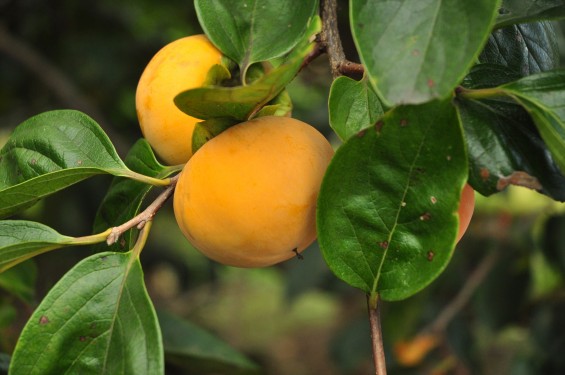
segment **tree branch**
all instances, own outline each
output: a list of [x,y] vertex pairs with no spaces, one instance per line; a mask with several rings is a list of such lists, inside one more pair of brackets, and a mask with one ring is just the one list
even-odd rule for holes
[[92,117],[105,128],[104,129],[118,149],[125,149],[128,143],[119,134],[112,132],[110,124],[103,114],[80,90],[67,76],[66,74],[36,51],[24,41],[9,33],[4,26],[0,24],[0,51],[11,58],[22,66],[26,68],[38,78],[59,100],[65,106],[82,111]]
[[380,320],[380,300],[378,297],[373,301],[368,295],[367,300],[370,326],[371,330],[371,334],[373,353],[373,358],[375,369],[375,375],[386,375],[387,372],[386,368],[386,364]]
[[322,0],[321,6],[322,8],[322,24],[321,41],[323,48],[328,54],[332,76],[335,78],[342,75],[358,75],[364,73],[364,67],[360,64],[352,62],[346,59],[338,29],[337,10],[337,0]]
[[141,230],[147,222],[151,220],[163,205],[172,195],[175,189],[177,181],[178,181],[180,174],[178,174],[170,179],[170,185],[143,211],[125,223],[113,228],[106,240],[107,244],[111,245],[117,242],[120,236],[128,230],[136,227]]
[[468,303],[476,290],[492,269],[499,257],[499,251],[492,251],[483,258],[478,266],[471,274],[462,288],[452,301],[444,308],[433,322],[422,330],[422,333],[429,332],[438,334],[444,332],[451,321]]

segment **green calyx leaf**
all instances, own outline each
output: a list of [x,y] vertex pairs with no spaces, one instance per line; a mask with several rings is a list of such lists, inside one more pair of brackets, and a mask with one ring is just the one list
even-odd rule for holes
[[319,196],[317,214],[318,240],[328,266],[339,278],[373,296],[380,295],[383,300],[398,300],[407,298],[423,288],[439,275],[449,261],[453,250],[458,227],[457,209],[462,189],[467,179],[467,162],[461,127],[453,107],[448,101],[415,106],[402,106],[389,111],[374,127],[368,128],[349,138],[337,151],[326,173]]
[[240,67],[244,78],[248,67],[257,62],[270,60],[283,55],[291,50],[300,40],[306,30],[305,26],[315,13],[317,4],[317,0],[302,0],[298,2],[283,2],[276,0],[245,0],[236,2],[229,0],[195,0],[195,7],[199,21],[209,39],[226,55],[236,62]]
[[346,140],[353,135],[357,134],[360,130],[374,125],[376,121],[383,113],[383,108],[376,94],[365,79],[359,81],[343,76],[334,80],[330,90],[328,108],[329,106],[329,121],[332,128],[342,140]]
[[98,174],[108,174],[126,176],[151,183],[164,185],[168,182],[148,178],[133,172],[124,165],[111,142],[97,123],[85,114],[72,110],[60,110],[42,113],[27,120],[18,126],[0,152],[0,218],[9,216],[32,205],[40,199],[85,179]]
[[490,33],[498,12],[499,1],[489,0],[482,0],[470,2],[448,2],[440,0],[420,1],[416,2],[408,0],[390,1],[352,0],[350,4],[350,17],[353,36],[361,61],[365,67],[368,78],[379,95],[389,107],[395,104],[417,104],[436,99],[447,98],[462,79],[476,59]]
[[41,375],[73,373],[88,374],[140,374],[155,375],[164,374],[163,348],[160,330],[155,312],[144,285],[143,274],[139,260],[132,252],[124,253],[105,252],[94,255],[82,261],[66,274],[50,291],[35,311],[23,330],[13,355],[10,367],[10,374]]
[[310,22],[306,38],[292,51],[282,64],[263,74],[258,78],[246,85],[231,87],[203,87],[185,91],[175,97],[175,103],[179,109],[191,116],[204,120],[208,120],[212,118],[229,118],[239,121],[245,121],[253,117],[266,105],[280,94],[286,86],[296,75],[300,69],[305,58],[314,48],[311,37],[321,29],[319,17],[315,17]]
[[228,118],[214,118],[209,120],[197,123],[194,129],[192,137],[192,149],[194,153],[207,142],[225,130],[233,125],[237,124],[239,121]]

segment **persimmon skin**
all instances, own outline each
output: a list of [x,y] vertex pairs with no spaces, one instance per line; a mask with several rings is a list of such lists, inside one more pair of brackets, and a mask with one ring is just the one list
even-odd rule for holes
[[174,211],[177,222],[186,238],[202,253],[212,259],[227,265],[239,267],[260,267],[272,265],[296,256],[316,239],[315,211],[317,198],[323,176],[334,152],[326,138],[314,128],[298,120],[286,117],[267,116],[254,119],[231,127],[202,146],[187,163],[178,180],[174,197]]
[[193,35],[176,40],[168,44],[158,51],[150,61],[141,76],[136,91],[136,110],[142,133],[162,161],[170,165],[185,164],[192,155],[192,134],[196,123],[201,121],[182,112],[174,103],[175,96],[181,92],[189,89],[201,87],[204,83],[208,72],[212,66],[221,62],[222,54],[204,35]]
[[459,242],[467,230],[471,220],[474,211],[475,203],[475,196],[473,188],[468,184],[466,184],[463,189],[461,194],[460,203],[458,210],[459,220],[459,227],[457,237],[457,243]]

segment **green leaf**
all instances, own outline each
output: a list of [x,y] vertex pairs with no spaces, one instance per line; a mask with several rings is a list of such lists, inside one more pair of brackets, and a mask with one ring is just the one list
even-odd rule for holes
[[195,7],[200,24],[211,41],[226,55],[238,63],[244,73],[252,63],[273,59],[273,58],[281,56],[291,50],[299,41],[305,30],[305,26],[315,13],[317,6],[317,0],[305,0],[290,2],[275,0],[243,0],[239,1],[223,0],[195,0]]
[[324,257],[330,268],[340,279],[372,295],[379,294],[385,300],[398,300],[406,298],[422,289],[441,273],[449,261],[454,247],[458,226],[457,208],[462,189],[467,179],[467,163],[461,128],[454,109],[448,101],[415,106],[401,106],[387,112],[375,127],[367,129],[352,137],[337,151],[326,173],[319,196],[317,217],[319,241]]
[[192,137],[192,149],[194,153],[208,141],[216,136],[225,130],[233,125],[237,124],[239,121],[233,119],[227,118],[214,118],[201,122],[197,123],[194,129]]
[[509,102],[503,98],[499,100],[472,100],[460,98],[456,101],[458,110],[464,129],[468,149],[469,165],[469,181],[473,188],[486,196],[498,192],[507,186],[506,181],[510,178],[524,172],[539,182],[542,187],[540,192],[560,201],[565,200],[565,179],[545,145],[531,118],[525,110],[513,101]]
[[540,73],[526,77],[500,87],[506,93],[515,97],[518,101],[531,115],[544,141],[562,172],[565,171],[565,70]]
[[60,247],[73,245],[74,238],[62,235],[51,228],[45,225],[35,222],[19,220],[4,220],[0,222],[0,273],[32,257]]
[[531,22],[536,20],[557,19],[565,17],[565,5],[562,0],[504,0],[500,9],[498,18],[496,23],[496,27],[503,27],[511,24]]
[[50,291],[28,321],[20,337],[13,355],[10,370],[10,375],[89,374],[144,374],[153,375],[164,374],[163,350],[159,326],[154,309],[143,284],[143,273],[138,258],[130,253],[115,253],[107,252],[94,255],[82,261],[66,274]]
[[163,342],[166,361],[192,373],[203,375],[210,374],[219,374],[242,375],[259,373],[257,365],[223,341],[196,325],[166,312],[159,311],[158,316],[163,336]]
[[559,50],[554,27],[552,23],[546,21],[515,25],[495,30],[489,37],[489,39],[479,58],[480,63],[495,64],[506,67],[506,71],[511,71],[517,74],[521,77],[557,68],[559,65]]
[[0,218],[8,216],[33,204],[40,199],[94,175],[106,173],[117,175],[126,175],[130,173],[118,156],[111,142],[96,122],[83,113],[72,110],[62,110],[42,113],[27,120],[18,126],[0,152]]
[[10,293],[16,296],[26,303],[30,305],[34,303],[36,277],[37,273],[37,268],[34,262],[30,261],[19,264],[18,266],[17,266],[0,273],[0,287],[6,290]]
[[437,98],[446,98],[461,80],[474,62],[487,39],[497,14],[499,0],[456,1],[428,0],[423,1],[397,0],[374,1],[370,0],[352,0],[350,12],[353,37],[370,82],[387,105],[414,103],[421,103]]
[[328,106],[329,106],[329,124],[342,140],[346,140],[351,136],[358,133],[361,130],[375,124],[376,120],[383,114],[383,108],[377,96],[366,80],[357,81],[347,77],[343,76],[334,80],[330,90]]
[[[102,232],[109,228],[117,226],[126,222],[138,214],[144,198],[155,187],[150,185],[124,177],[115,177],[110,186],[99,208],[95,218],[93,229],[94,233]],[[125,159],[125,163],[131,170],[144,175],[160,179],[168,177],[173,173],[180,170],[181,166],[171,167],[166,167],[158,162],[148,142],[142,138],[133,145]],[[121,241],[108,247],[105,242],[95,246],[99,250],[120,251],[131,248],[137,237],[138,229],[132,228],[124,234]]]
[[175,103],[180,110],[194,117],[205,120],[213,118],[229,118],[242,121],[247,120],[254,115],[265,105],[275,98],[296,75],[300,69],[304,59],[312,50],[314,45],[309,38],[320,30],[320,18],[314,18],[310,24],[307,34],[308,38],[303,39],[302,43],[296,47],[283,64],[268,72],[258,79],[245,86],[227,87],[203,87],[184,91],[175,97]]

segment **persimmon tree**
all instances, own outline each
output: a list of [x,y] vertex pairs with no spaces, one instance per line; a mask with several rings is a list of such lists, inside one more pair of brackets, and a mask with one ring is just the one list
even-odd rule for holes
[[[328,103],[329,123],[340,141],[324,177],[317,200],[317,237],[324,259],[337,278],[355,288],[367,298],[376,374],[386,374],[379,310],[382,303],[406,299],[428,286],[448,267],[457,241],[461,195],[466,184],[486,197],[513,185],[525,186],[558,201],[565,201],[565,73],[558,69],[558,52],[550,19],[565,17],[565,6],[560,1],[494,0],[458,1],[350,0],[347,27],[351,31],[357,54],[347,57],[342,48],[335,0],[240,0],[196,0],[194,4],[200,25],[211,42],[225,57],[211,68],[203,86],[179,91],[173,102],[179,110],[198,119],[192,138],[184,141],[195,151],[229,127],[261,116],[290,115],[293,101],[284,88],[313,61],[327,55],[333,77]],[[145,139],[140,139],[122,161],[109,138],[90,115],[72,109],[40,113],[17,126],[0,153],[0,273],[43,253],[70,246],[90,246],[96,252],[73,267],[47,294],[22,331],[11,360],[9,374],[101,373],[106,374],[164,374],[164,336],[174,334],[203,334],[179,321],[175,326],[156,312],[145,288],[140,258],[156,213],[174,193],[182,165],[163,165]],[[40,201],[83,180],[102,174],[115,176],[93,222],[94,232],[77,238],[60,233],[42,223],[10,218]],[[232,353],[224,368],[243,373],[257,373],[256,365]]]

